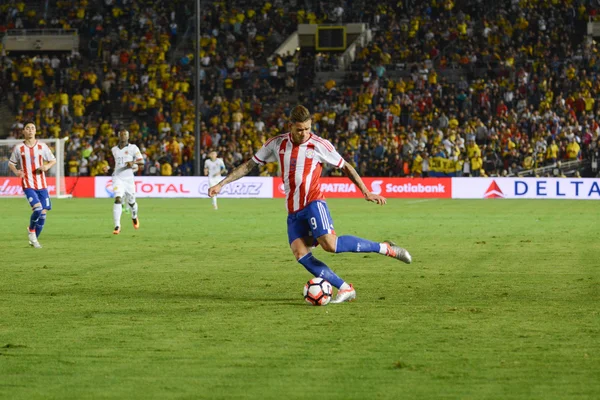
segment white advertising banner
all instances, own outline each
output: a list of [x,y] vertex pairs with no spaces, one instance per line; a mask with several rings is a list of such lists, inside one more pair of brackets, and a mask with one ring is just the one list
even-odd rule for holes
[[[136,196],[142,198],[146,197],[167,198],[206,198],[210,185],[207,177],[175,177],[135,176]],[[246,177],[225,186],[218,197],[227,198],[273,198],[273,179],[265,177]],[[95,177],[95,198],[105,198],[114,197],[114,193],[112,185],[112,177]]]
[[600,179],[594,178],[452,178],[452,198],[474,199],[491,198],[532,199],[567,199],[600,200]]

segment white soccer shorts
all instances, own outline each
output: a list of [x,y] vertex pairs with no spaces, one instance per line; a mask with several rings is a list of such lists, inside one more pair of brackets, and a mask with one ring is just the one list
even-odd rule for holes
[[121,197],[123,201],[127,202],[129,204],[133,204],[136,200],[135,184],[133,179],[129,180],[125,180],[117,178],[113,178],[113,189],[115,197]]

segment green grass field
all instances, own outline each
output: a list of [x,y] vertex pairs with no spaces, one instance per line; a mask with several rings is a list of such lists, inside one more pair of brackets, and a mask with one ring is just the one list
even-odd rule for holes
[[326,254],[319,248],[314,253],[357,289],[357,302],[319,307],[305,305],[301,289],[310,276],[288,251],[284,200],[220,200],[220,210],[213,211],[208,200],[139,199],[141,229],[135,232],[125,213],[121,236],[112,236],[112,200],[88,199],[55,200],[38,250],[29,247],[25,228],[30,212],[25,199],[0,199],[0,399],[71,399],[94,398],[149,399],[305,399],[309,398],[384,399],[600,399],[600,204],[592,201],[442,201],[391,201],[383,208],[357,200],[329,200],[337,234],[353,234],[376,240],[391,238],[411,251],[414,261],[411,266],[374,254]]

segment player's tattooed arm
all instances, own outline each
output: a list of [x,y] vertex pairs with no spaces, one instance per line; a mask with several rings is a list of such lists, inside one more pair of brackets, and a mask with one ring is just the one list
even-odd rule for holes
[[373,193],[369,191],[359,175],[353,166],[349,163],[345,162],[342,169],[344,172],[356,186],[360,189],[364,196],[365,200],[376,203],[381,205],[386,204],[386,199],[382,196]]
[[250,159],[233,170],[224,180],[219,183],[223,186],[231,182],[235,181],[248,174],[252,169],[256,167],[257,163]]
[[208,195],[211,197],[219,193],[222,187],[232,182],[237,180],[246,175],[257,165],[252,159],[250,159],[236,168],[224,179],[216,185],[210,188]]

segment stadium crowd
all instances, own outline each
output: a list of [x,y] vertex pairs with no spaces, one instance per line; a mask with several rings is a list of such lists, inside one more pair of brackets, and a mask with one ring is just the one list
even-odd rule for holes
[[[363,2],[276,1],[211,1],[202,12],[200,64],[202,153],[217,149],[229,170],[247,159],[270,137],[285,130],[293,93],[314,113],[314,131],[332,141],[341,154],[353,162],[363,176],[426,176],[430,175],[491,176],[511,175],[564,161],[587,159],[600,147],[600,90],[598,44],[577,33],[580,26],[598,11],[587,2],[571,0],[503,0],[486,9],[481,1],[440,0]],[[117,137],[114,132],[125,126],[144,154],[146,175],[192,175],[193,169],[195,106],[193,99],[193,44],[188,34],[193,31],[190,4],[182,0],[136,1],[108,0],[92,5],[85,1],[56,0],[45,19],[28,9],[27,3],[13,1],[0,7],[0,35],[5,29],[51,27],[79,30],[83,47],[69,54],[14,55],[2,53],[0,78],[4,93],[13,93],[14,137],[25,120],[34,119],[42,137],[68,137],[66,175],[102,175]],[[299,23],[367,21],[374,30],[373,41],[357,52],[357,58],[343,80],[329,80],[323,85],[311,84],[315,70],[336,70],[336,54],[306,55],[302,52],[272,57],[273,52]],[[278,174],[271,164],[256,172],[266,176]]]

